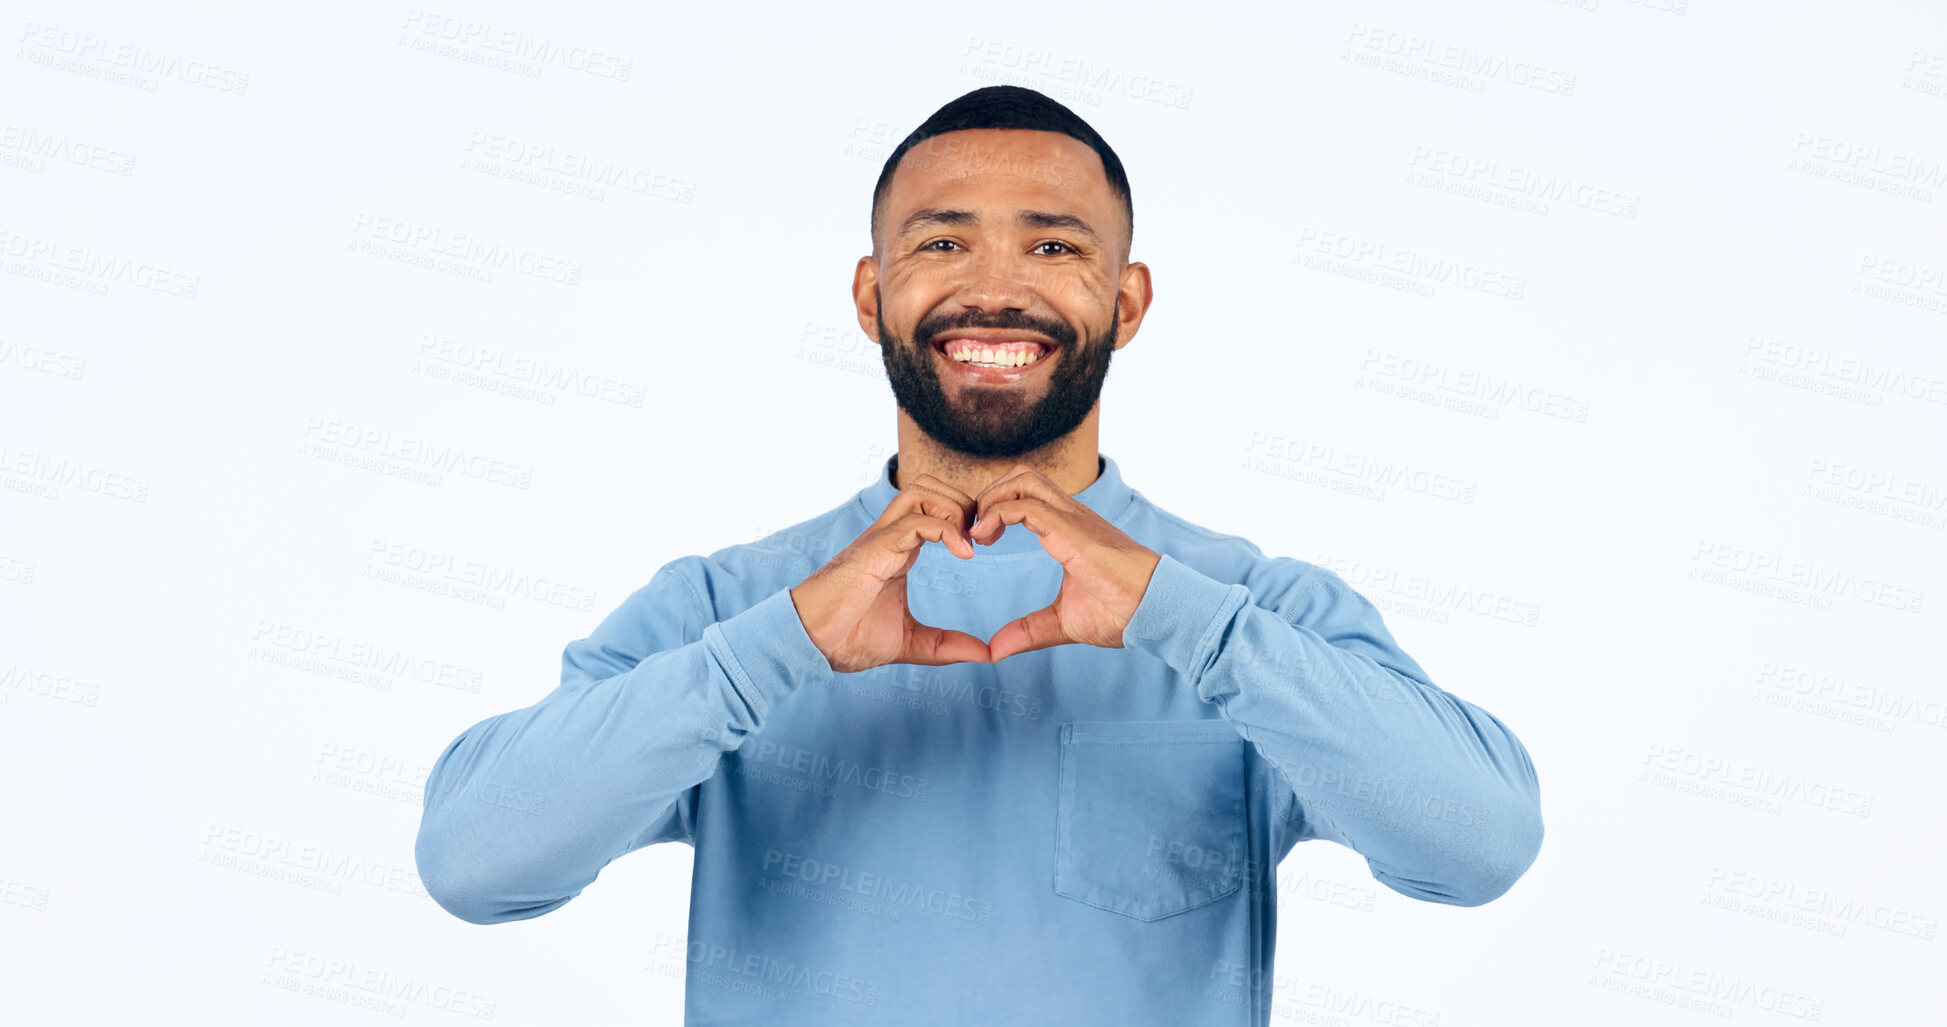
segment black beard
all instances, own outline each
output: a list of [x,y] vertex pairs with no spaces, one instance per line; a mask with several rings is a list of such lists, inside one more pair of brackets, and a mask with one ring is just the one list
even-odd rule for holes
[[[1041,320],[1011,309],[992,317],[972,308],[952,317],[941,316],[925,319],[915,328],[913,343],[901,340],[887,330],[881,307],[878,322],[882,359],[897,402],[924,434],[946,449],[976,458],[1007,459],[1038,451],[1064,438],[1082,423],[1098,401],[1113,354],[1118,320],[1112,316],[1106,332],[1077,346],[1075,331],[1064,322]],[[1050,372],[1046,394],[1028,407],[1013,388],[1001,386],[968,388],[964,407],[952,405],[940,382],[933,343],[941,333],[966,327],[1033,331],[1053,341],[1054,347],[1039,359],[1060,358]]]

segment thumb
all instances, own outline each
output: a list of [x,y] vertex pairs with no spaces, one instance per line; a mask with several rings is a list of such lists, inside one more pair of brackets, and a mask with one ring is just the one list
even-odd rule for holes
[[919,623],[908,614],[902,653],[894,662],[934,666],[960,662],[989,663],[988,645],[977,637],[962,631],[937,628]]
[[1051,604],[1008,623],[997,630],[987,644],[990,661],[997,663],[1014,654],[1076,642],[1065,631],[1057,614],[1055,605]]

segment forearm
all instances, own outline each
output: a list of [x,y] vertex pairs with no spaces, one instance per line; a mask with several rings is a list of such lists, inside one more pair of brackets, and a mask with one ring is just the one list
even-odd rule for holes
[[[1537,779],[1526,749],[1497,718],[1433,685],[1413,661],[1400,654],[1367,602],[1340,597],[1314,629],[1257,604],[1246,587],[1221,583],[1165,556],[1125,634],[1125,644],[1145,649],[1174,667],[1203,700],[1214,704],[1286,779],[1314,836],[1340,839],[1366,857],[1376,878],[1402,893],[1427,900],[1474,906],[1505,892],[1535,859],[1542,835]],[[1310,587],[1344,587],[1321,575]]]
[[772,704],[799,684],[831,670],[803,632],[788,591],[781,591],[740,614],[706,627],[697,641],[642,657],[632,668],[605,677],[571,681],[537,704],[485,720],[464,732],[440,755],[429,777],[416,851],[421,880],[440,905],[469,922],[488,923],[530,918],[554,910],[581,892],[611,860],[646,843],[655,824],[666,824],[687,791],[712,775],[720,757],[761,727]]

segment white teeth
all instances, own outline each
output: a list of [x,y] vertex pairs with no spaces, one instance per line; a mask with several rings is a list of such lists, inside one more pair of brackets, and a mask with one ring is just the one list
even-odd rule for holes
[[1024,349],[1015,349],[969,346],[953,350],[951,356],[958,362],[972,362],[987,366],[1006,368],[1020,367],[1037,361],[1041,357],[1041,353]]

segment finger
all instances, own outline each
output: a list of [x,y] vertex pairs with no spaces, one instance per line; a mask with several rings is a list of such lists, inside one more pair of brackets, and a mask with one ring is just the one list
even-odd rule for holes
[[970,526],[972,511],[968,499],[965,504],[948,493],[915,483],[895,497],[881,517],[882,521],[908,515],[916,512],[937,518],[953,526],[956,540],[940,540],[951,551],[969,560],[973,555],[972,545],[965,538]]
[[922,497],[930,496],[947,502],[972,516],[975,508],[972,498],[951,484],[929,474],[922,474],[911,479],[890,502],[881,516],[881,520],[889,520],[917,508],[917,504]]
[[1054,605],[1050,605],[1003,625],[987,643],[990,662],[1000,662],[1011,655],[1074,642],[1063,629]]
[[989,648],[987,643],[972,635],[961,631],[937,628],[919,623],[909,613],[904,644],[900,656],[892,662],[934,666],[960,662],[989,663]]
[[901,518],[888,527],[888,543],[892,552],[902,554],[913,552],[929,541],[940,542],[956,552],[955,545],[966,547],[966,556],[971,557],[973,552],[957,525],[948,520],[923,512],[912,512]]
[[943,483],[936,486],[929,483],[915,482],[901,495],[909,500],[906,505],[929,512],[965,527],[971,521],[975,511],[971,498]]
[[1008,524],[1022,524],[1043,539],[1044,549],[1049,533],[1060,533],[1066,522],[1064,512],[1053,508],[1040,498],[1021,498],[990,504],[969,534],[974,540],[989,545],[995,542]]
[[1067,502],[1073,499],[1043,474],[1024,464],[1020,464],[988,485],[975,499],[977,519],[995,502],[1032,496],[1054,504]]
[[1024,464],[1017,464],[990,483],[975,495],[976,517],[985,510],[986,506],[997,498],[1008,498],[1002,493],[1011,488],[1017,489],[1016,480],[1025,474],[1031,473],[1031,468]]
[[945,486],[945,491],[915,482],[913,486],[921,512],[934,516],[952,525],[954,529],[942,542],[950,551],[964,559],[971,559],[974,553],[971,541],[967,538],[974,515],[971,499],[950,486]]
[[1010,502],[1029,501],[1038,502],[1050,510],[1065,511],[1078,507],[1079,503],[1037,473],[1029,472],[989,487],[977,501],[978,507],[974,525],[969,534],[980,533],[992,523],[992,514],[996,507]]
[[977,506],[973,497],[951,484],[931,474],[919,474],[910,482],[915,485],[920,485],[945,496],[965,511],[969,521],[976,515]]
[[909,521],[913,524],[930,523],[940,526],[938,531],[929,533],[915,543],[909,535],[902,535],[902,541],[912,543],[901,547],[897,550],[902,553],[927,541],[938,541],[951,552],[963,559],[971,559],[974,555],[971,541],[967,537],[968,526],[964,520],[964,512],[943,497],[922,497],[915,498],[915,508],[893,523],[893,531],[905,531],[901,525]]
[[959,532],[950,523],[916,511],[868,533],[848,548],[851,558],[842,562],[849,568],[847,585],[876,594],[891,579],[903,577],[917,561],[922,547],[928,541],[943,541]]

